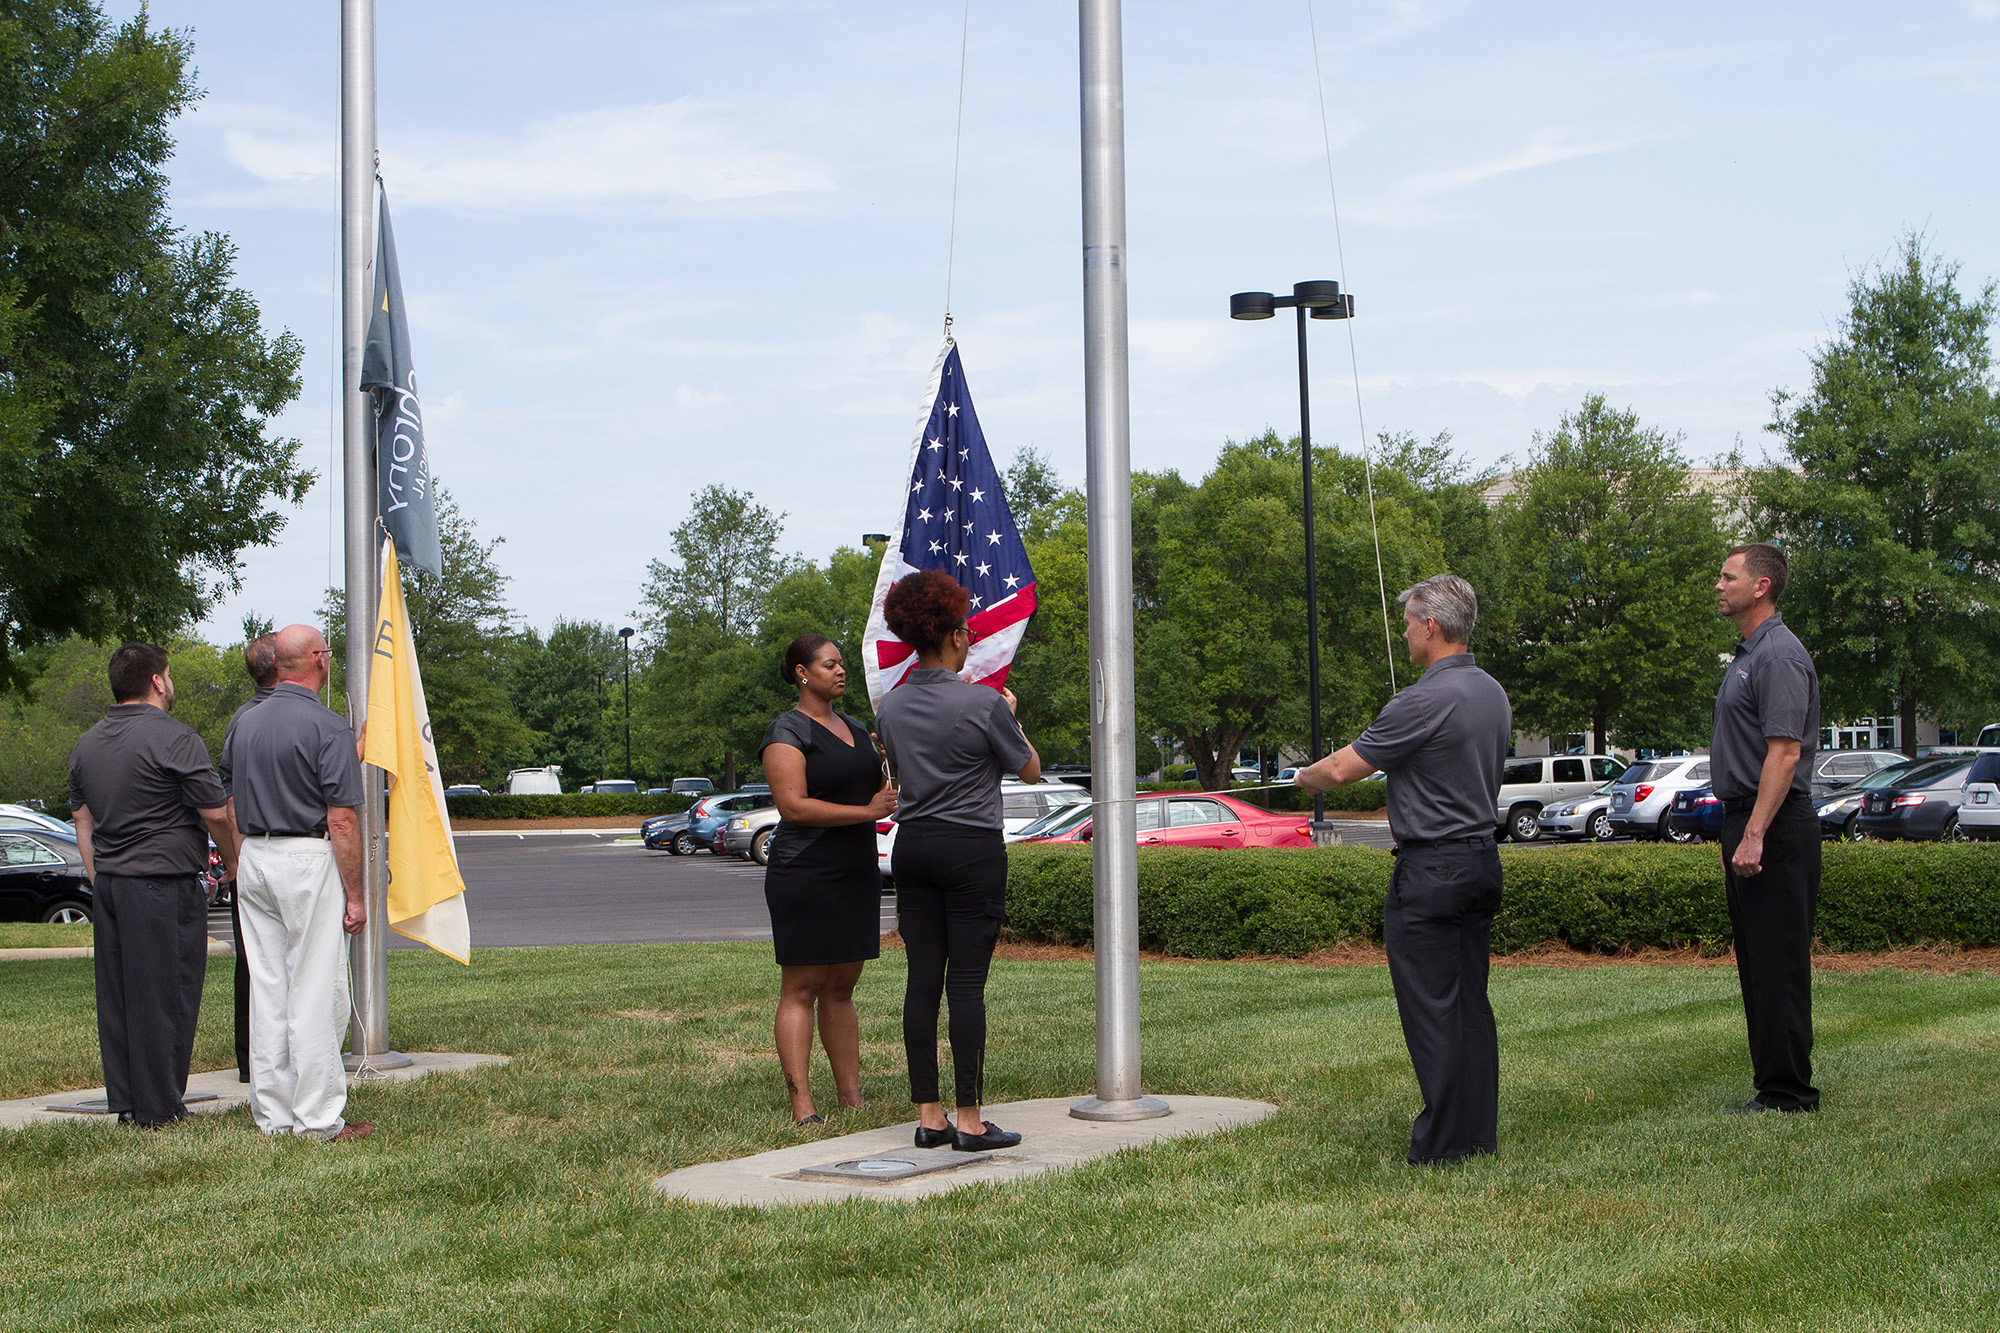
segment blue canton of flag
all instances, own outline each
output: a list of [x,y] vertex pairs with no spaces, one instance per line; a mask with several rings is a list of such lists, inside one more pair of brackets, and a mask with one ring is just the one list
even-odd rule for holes
[[889,587],[906,574],[923,569],[942,569],[969,591],[968,623],[974,639],[965,674],[969,680],[1002,688],[1029,616],[1035,611],[1035,579],[968,393],[956,344],[948,340],[932,378],[935,385],[930,411],[916,439],[901,528],[884,560],[864,641],[864,657],[871,699],[877,702],[899,683],[914,661],[914,651],[888,631],[881,607]]

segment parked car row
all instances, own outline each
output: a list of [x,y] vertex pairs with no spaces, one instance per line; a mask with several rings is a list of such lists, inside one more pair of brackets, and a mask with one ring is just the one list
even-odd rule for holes
[[647,818],[640,825],[641,839],[648,848],[668,851],[675,855],[693,855],[702,850],[719,850],[714,841],[723,824],[733,815],[771,807],[773,800],[767,784],[750,784],[738,791],[700,796],[685,812]]
[[[1841,786],[1816,781],[1814,795],[1823,840],[1971,840],[2000,838],[2000,753],[1933,753],[1913,760],[1889,753],[1891,762]],[[1691,837],[1720,840],[1725,810],[1711,789],[1703,788],[1677,793],[1672,818],[1674,826]]]

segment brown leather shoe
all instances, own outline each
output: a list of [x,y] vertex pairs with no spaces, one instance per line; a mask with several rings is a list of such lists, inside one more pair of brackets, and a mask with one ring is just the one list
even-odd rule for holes
[[376,1125],[372,1122],[348,1122],[329,1142],[346,1142],[365,1138],[375,1133]]

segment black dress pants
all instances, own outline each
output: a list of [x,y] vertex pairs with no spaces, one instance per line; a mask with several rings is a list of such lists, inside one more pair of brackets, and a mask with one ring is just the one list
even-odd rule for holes
[[249,1077],[250,979],[236,887],[232,882],[230,886],[234,954],[234,1039],[239,1082],[248,1083]]
[[1761,873],[1750,877],[1738,876],[1730,864],[1750,817],[1749,803],[1725,816],[1721,847],[1735,955],[1744,1005],[1756,1101],[1777,1110],[1803,1110],[1817,1107],[1820,1092],[1811,1084],[1811,951],[1822,855],[1819,821],[1808,797],[1792,795],[1781,806],[1765,836]]
[[145,1126],[166,1123],[187,1115],[183,1102],[205,976],[207,900],[198,876],[138,878],[98,874],[94,880],[93,944],[100,1049],[110,1110]]
[[984,990],[997,935],[1004,921],[1007,862],[1002,832],[923,818],[901,824],[892,856],[892,873],[896,884],[899,922],[909,964],[902,1025],[913,1103],[941,1102],[937,1050],[937,1022],[941,996],[949,1001],[949,1038],[954,1066],[956,1107],[982,1105],[986,1022]]
[[1497,1028],[1487,992],[1491,924],[1502,898],[1502,874],[1494,839],[1487,837],[1399,849],[1385,905],[1385,945],[1402,1028],[1425,1105],[1413,1126],[1408,1158],[1412,1164],[1458,1161],[1471,1154],[1495,1152],[1497,1143],[1498,1065]]

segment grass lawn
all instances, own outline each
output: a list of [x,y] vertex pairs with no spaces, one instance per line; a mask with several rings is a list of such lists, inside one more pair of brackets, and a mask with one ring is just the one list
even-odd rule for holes
[[[1148,1090],[1267,1098],[1281,1113],[1251,1130],[1163,1144],[1009,1187],[973,1187],[935,1200],[760,1211],[655,1201],[649,1182],[670,1168],[795,1143],[768,1043],[775,975],[765,944],[483,950],[470,970],[420,953],[390,955],[392,1034],[400,1048],[510,1053],[511,1067],[355,1092],[348,1113],[383,1126],[376,1138],[342,1147],[259,1138],[243,1112],[154,1133],[75,1124],[0,1134],[0,1329],[926,1329],[1970,1329],[2000,1326],[2000,1119],[1992,1090],[2000,1049],[2000,975],[1877,971],[1816,976],[1822,1113],[1735,1118],[1717,1110],[1749,1094],[1740,1005],[1728,968],[1507,968],[1493,974],[1504,1056],[1500,1154],[1453,1170],[1401,1166],[1416,1097],[1383,969],[1248,963],[1144,965]],[[1070,961],[995,964],[988,1094],[992,1102],[1090,1091],[1091,970]],[[0,1098],[97,1082],[89,961],[0,963]],[[908,1120],[898,1022],[903,959],[890,953],[863,976],[864,1082],[875,1109],[836,1116],[826,1134]],[[211,961],[197,1065],[229,1063],[229,959]]]
[[0,922],[0,948],[90,947],[93,939],[92,928],[89,924],[43,924],[19,922]]

